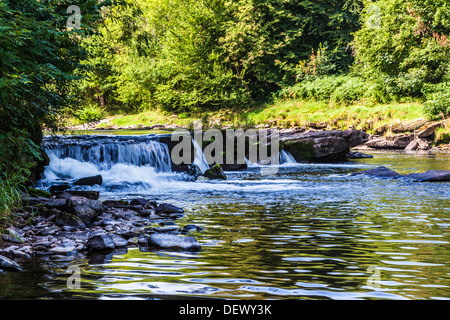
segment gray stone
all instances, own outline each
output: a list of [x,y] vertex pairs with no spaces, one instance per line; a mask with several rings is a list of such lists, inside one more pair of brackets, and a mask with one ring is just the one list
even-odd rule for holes
[[151,229],[158,233],[176,233],[180,231],[180,229],[176,226],[168,226],[164,227],[155,227]]
[[14,261],[1,255],[0,256],[0,269],[11,271],[23,271],[23,269]]
[[115,246],[115,248],[126,247],[128,245],[128,241],[120,236],[117,235],[113,235],[111,236]]
[[84,224],[91,224],[92,220],[102,213],[103,210],[101,202],[96,200],[92,200],[82,197],[77,197],[73,196],[67,200],[67,206],[68,210],[76,216],[81,219]]
[[62,241],[62,243],[55,247],[50,249],[49,251],[54,253],[56,254],[63,255],[61,254],[70,255],[76,253],[76,244],[75,242],[68,239],[66,239]]
[[156,213],[158,214],[167,213],[167,214],[172,213],[184,213],[184,209],[181,208],[170,204],[162,203],[164,204],[160,204],[156,209]]
[[102,185],[103,180],[101,175],[99,175],[95,176],[82,178],[78,180],[74,183],[74,185],[81,186],[87,186]]
[[175,250],[190,251],[201,251],[201,246],[195,238],[191,237],[180,236],[171,234],[163,233],[155,233],[148,236],[148,247],[155,247],[163,249]]
[[404,135],[405,134],[401,134],[399,135],[395,135],[371,140],[366,143],[367,146],[372,148],[383,149],[405,149],[414,139],[414,134]]
[[405,151],[414,151],[418,149],[419,148],[419,144],[418,141],[414,140],[412,141],[406,146]]
[[363,171],[356,173],[351,174],[354,175],[364,175],[377,177],[386,178],[397,178],[402,176],[398,173],[383,166],[377,168]]
[[96,235],[91,237],[86,244],[86,247],[92,250],[113,250],[115,247],[114,241],[110,235],[105,234],[103,235]]
[[446,181],[450,181],[450,171],[442,170],[431,170],[433,171],[428,171],[424,173],[415,173],[406,175],[403,177],[414,179],[412,180],[423,182],[433,182]]
[[211,180],[227,180],[227,178],[220,164],[216,164],[211,168],[207,170],[206,171],[203,175],[205,177]]
[[79,240],[86,242],[92,236],[92,232],[88,230],[82,230],[84,231],[69,232],[65,231],[61,231],[56,234],[55,233],[55,237],[62,239],[66,238],[74,241]]

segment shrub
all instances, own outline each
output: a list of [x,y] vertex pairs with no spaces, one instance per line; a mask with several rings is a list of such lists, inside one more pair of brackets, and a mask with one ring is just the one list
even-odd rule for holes
[[106,113],[105,109],[100,107],[96,105],[91,104],[84,107],[76,113],[76,117],[81,121],[84,123],[94,122],[95,121],[99,121],[105,118],[106,114]]
[[436,99],[427,101],[424,103],[424,111],[427,116],[432,120],[437,120],[445,118],[450,116],[450,96],[439,96],[441,97],[436,97]]

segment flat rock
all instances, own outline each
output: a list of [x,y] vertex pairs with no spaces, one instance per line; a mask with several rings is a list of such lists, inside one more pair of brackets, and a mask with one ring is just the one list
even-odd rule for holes
[[181,208],[170,204],[164,203],[162,204],[161,204],[156,208],[156,212],[157,214],[164,213],[168,213],[166,214],[173,213],[184,213],[184,209]]
[[398,173],[383,166],[377,168],[354,173],[351,175],[364,175],[376,177],[387,178],[397,178],[402,176]]
[[103,179],[101,175],[99,175],[95,176],[82,178],[78,180],[74,183],[74,185],[81,186],[87,186],[102,185]]
[[69,255],[73,253],[76,253],[76,246],[75,242],[71,241],[72,240],[65,239],[62,243],[55,247],[50,249],[49,251],[55,254],[58,254]]
[[405,149],[414,139],[414,134],[404,135],[405,134],[401,134],[399,135],[395,135],[371,140],[366,143],[367,146],[372,148],[381,149]]
[[349,130],[343,131],[334,130],[330,131],[310,131],[302,133],[280,133],[280,143],[285,147],[283,148],[292,155],[297,162],[308,161],[316,161],[321,162],[346,160],[351,148],[361,145],[367,142],[368,138],[368,134],[357,130]]
[[81,196],[91,200],[98,200],[100,196],[100,192],[98,191],[93,191],[75,190],[68,190],[67,192],[73,195],[74,196]]
[[1,255],[0,256],[0,269],[11,271],[23,271],[23,269],[14,261]]
[[191,237],[180,236],[171,234],[163,233],[155,233],[148,236],[148,247],[155,247],[163,249],[177,250],[188,251],[201,251],[201,246],[195,238]]
[[429,182],[450,181],[450,171],[442,170],[431,170],[433,171],[428,171],[424,173],[415,173],[406,175],[403,177],[415,179],[414,180],[416,181],[427,182]]

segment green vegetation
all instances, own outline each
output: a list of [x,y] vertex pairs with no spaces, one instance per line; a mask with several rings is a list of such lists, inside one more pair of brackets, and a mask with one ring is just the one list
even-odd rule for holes
[[91,13],[83,16],[83,28],[68,30],[65,23],[69,16],[66,11],[72,1],[34,0],[20,1],[0,0],[0,27],[2,36],[0,38],[0,193],[0,216],[4,221],[18,204],[20,192],[27,183],[34,180],[39,173],[37,166],[43,159],[39,147],[42,137],[42,125],[52,128],[57,127],[58,115],[61,110],[75,104],[76,100],[71,94],[74,82],[77,78],[75,71],[81,67],[80,61],[86,58],[79,44],[83,37],[87,37],[96,32],[95,22],[99,17],[98,10],[102,4],[110,4],[110,1],[99,2],[95,0],[82,1],[79,6],[82,11]]

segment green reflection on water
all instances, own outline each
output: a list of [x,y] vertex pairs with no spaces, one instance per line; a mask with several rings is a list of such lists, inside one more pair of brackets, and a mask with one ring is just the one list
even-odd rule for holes
[[[176,200],[186,208],[187,213],[178,223],[182,225],[192,223],[205,227],[204,231],[191,234],[201,242],[203,249],[200,253],[147,252],[131,249],[125,254],[106,257],[88,257],[67,263],[43,262],[30,265],[24,275],[0,274],[0,295],[4,298],[18,296],[56,298],[143,298],[150,299],[203,298],[265,299],[420,299],[450,298],[449,234],[450,218],[449,183],[414,183],[410,181],[347,176],[348,173],[363,169],[358,167],[338,168],[315,166],[282,171],[276,179],[287,179],[288,188],[279,190],[269,183],[265,192],[223,191],[204,191],[158,194],[160,200]],[[390,154],[377,154],[375,158],[357,162],[370,166],[385,165],[401,173],[448,169],[450,156],[421,156]],[[69,264],[78,264],[82,269],[82,286],[80,290],[68,290],[65,285],[67,277],[65,270]],[[378,268],[380,277],[379,288],[368,287],[368,279],[373,274],[367,270],[372,266]],[[261,179],[251,174],[238,174],[233,179]]]

